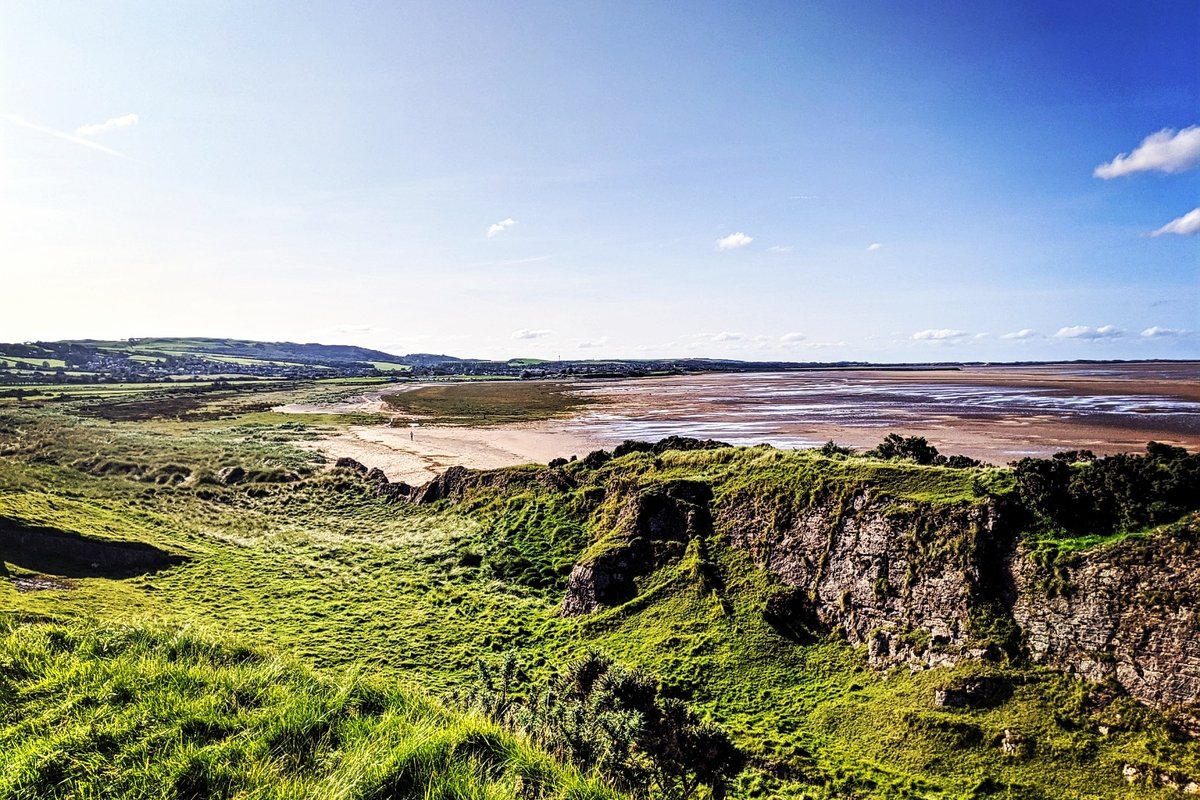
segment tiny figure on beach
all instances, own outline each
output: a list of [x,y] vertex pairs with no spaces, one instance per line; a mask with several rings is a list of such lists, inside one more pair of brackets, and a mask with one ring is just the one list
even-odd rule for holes
[[412,441],[415,439],[414,432],[415,431],[410,430],[410,441]]

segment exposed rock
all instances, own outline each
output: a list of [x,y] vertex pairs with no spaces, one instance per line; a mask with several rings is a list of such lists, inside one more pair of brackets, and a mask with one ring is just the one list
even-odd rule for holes
[[392,501],[403,500],[408,501],[417,489],[404,482],[397,482],[393,483],[389,482],[385,479],[377,484],[377,492]]
[[1002,736],[1000,744],[1001,749],[1004,754],[1016,758],[1025,757],[1028,753],[1030,743],[1026,737],[1010,729],[1005,729]]
[[[426,504],[444,500],[459,500],[472,489],[483,487],[502,491],[512,488],[521,488],[537,485],[556,491],[566,491],[576,486],[575,482],[567,472],[558,468],[533,471],[520,469],[502,469],[482,471],[470,470],[461,466],[454,466],[421,486],[411,489],[407,494],[408,499],[417,504]],[[383,493],[395,494],[390,489]]]
[[1050,576],[1022,547],[1012,562],[1018,594],[1012,610],[1034,659],[1095,683],[1114,678],[1130,695],[1161,709],[1194,702],[1200,695],[1200,570],[1195,569],[1199,549],[1193,532],[1128,539],[1118,544],[1081,553],[1055,568],[1060,585],[1052,592],[1047,584]]
[[942,707],[973,708],[985,708],[995,706],[1008,697],[1010,688],[1009,684],[1004,678],[989,676],[974,676],[961,681],[955,685],[941,687],[935,690],[934,705]]
[[446,499],[460,499],[468,487],[478,484],[479,473],[475,473],[462,466],[453,466],[441,474],[417,489],[411,496],[412,501],[418,504],[427,504]]
[[368,474],[368,468],[364,465],[353,458],[345,457],[340,457],[335,463],[335,468],[346,469],[352,470],[361,474]]
[[844,507],[827,501],[795,513],[786,507],[765,511],[755,505],[760,498],[739,498],[718,510],[717,526],[734,546],[747,551],[758,564],[778,576],[783,583],[803,590],[811,600],[812,613],[821,624],[842,629],[852,643],[867,644],[874,662],[941,664],[955,663],[972,646],[971,616],[977,605],[1009,594],[1004,559],[995,552],[1011,546],[1012,536],[999,525],[996,508],[986,505],[903,510],[860,493]]
[[240,466],[230,466],[219,469],[216,474],[216,480],[223,485],[233,485],[244,481],[246,477],[246,470]]
[[632,599],[637,593],[636,579],[681,556],[689,539],[711,533],[711,490],[707,484],[691,481],[676,481],[643,490],[630,499],[622,509],[612,530],[571,572],[561,610],[562,615],[571,616],[589,613],[603,607],[618,605]]

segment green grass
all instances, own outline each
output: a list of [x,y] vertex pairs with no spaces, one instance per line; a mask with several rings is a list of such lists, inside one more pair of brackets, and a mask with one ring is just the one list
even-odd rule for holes
[[73,626],[9,620],[0,629],[0,796],[50,798],[254,797],[267,799],[514,798],[538,791],[545,798],[602,798],[616,795],[562,767],[534,747],[484,720],[452,712],[427,698],[353,671],[329,678],[244,645],[219,643],[185,631]]
[[28,364],[38,368],[43,368],[43,364],[47,364],[49,369],[58,368],[66,366],[66,362],[61,359],[49,357],[32,356],[28,357],[11,356],[0,353],[0,366],[14,367],[19,363]]
[[574,384],[566,382],[518,381],[475,381],[421,386],[385,395],[384,400],[394,410],[435,424],[456,425],[489,425],[557,418],[576,413],[596,400],[573,393]]

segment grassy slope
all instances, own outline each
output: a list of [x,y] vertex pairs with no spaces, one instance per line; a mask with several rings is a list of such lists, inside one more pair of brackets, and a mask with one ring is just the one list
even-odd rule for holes
[[[646,578],[641,597],[625,606],[576,620],[557,617],[558,591],[549,588],[592,535],[574,502],[578,497],[525,490],[506,495],[483,493],[462,507],[429,509],[385,504],[349,473],[310,474],[312,464],[288,442],[309,434],[266,414],[205,423],[166,421],[110,424],[21,410],[0,417],[0,514],[97,536],[112,526],[123,538],[138,538],[191,556],[187,563],[164,573],[126,580],[78,579],[73,590],[22,594],[0,581],[0,609],[122,622],[186,624],[276,645],[327,671],[356,664],[397,680],[447,692],[466,678],[476,656],[518,650],[535,675],[595,644],[656,674],[729,727],[757,764],[736,787],[738,796],[941,797],[1154,797],[1153,789],[1124,786],[1119,767],[1125,762],[1168,765],[1192,775],[1200,771],[1197,747],[1173,741],[1163,723],[1129,706],[1135,729],[1101,738],[1078,685],[1051,672],[1004,667],[1020,684],[1010,701],[992,710],[935,709],[932,688],[955,677],[946,671],[880,673],[867,668],[863,656],[835,639],[800,646],[780,637],[759,613],[772,582],[741,555],[715,543]],[[751,450],[625,457],[603,470],[637,484],[686,477],[712,481],[720,498],[747,491],[765,497],[836,491],[867,481],[899,503],[971,503],[986,489],[1004,491],[1007,473],[890,466]],[[308,477],[300,482],[227,488],[207,484],[163,486],[115,474],[85,474],[68,466],[86,458],[187,464],[199,475],[234,462],[253,470],[285,469]],[[1034,742],[1027,758],[1005,758],[995,744],[1005,729],[1017,730]]]
[[243,646],[220,644],[184,632],[0,622],[0,796],[50,798],[120,797],[125,798],[197,797],[312,798],[516,798],[535,785],[548,797],[598,798],[612,795],[558,765],[531,746],[483,720],[454,713],[428,699],[353,673],[330,679]]

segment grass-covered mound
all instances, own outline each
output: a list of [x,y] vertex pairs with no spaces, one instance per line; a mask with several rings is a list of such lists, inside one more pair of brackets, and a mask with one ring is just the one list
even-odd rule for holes
[[0,798],[360,798],[602,798],[616,795],[564,768],[536,748],[482,718],[453,712],[430,700],[354,674],[334,681],[250,648],[217,643],[185,632],[122,627],[88,628],[7,619],[0,629]]

